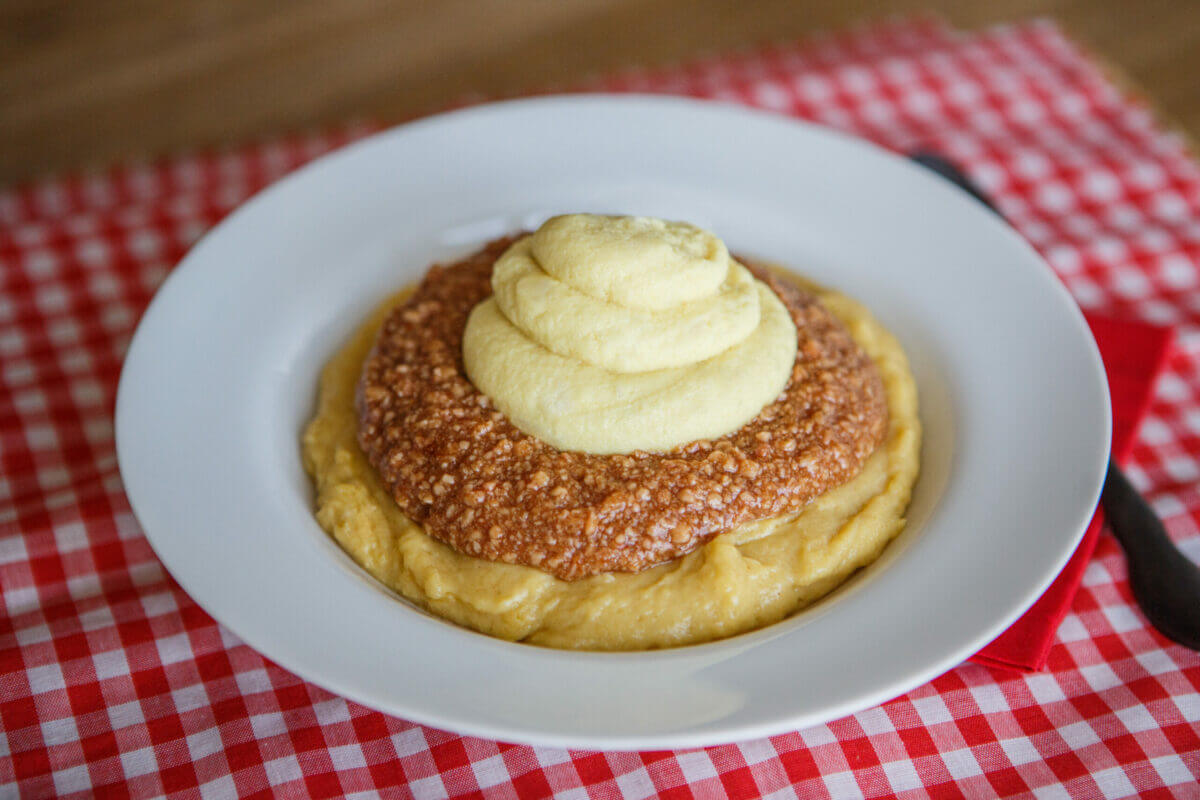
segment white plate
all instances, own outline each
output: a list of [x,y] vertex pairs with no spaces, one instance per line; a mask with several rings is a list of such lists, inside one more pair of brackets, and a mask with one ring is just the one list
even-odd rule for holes
[[[884,701],[934,677],[978,650],[1025,610],[1066,562],[1095,507],[1109,447],[1109,398],[1098,352],[1075,304],[1030,246],[960,190],[902,159],[829,130],[731,106],[668,98],[590,96],[547,98],[477,107],[399,127],[327,156],[258,195],[199,242],[160,290],[137,331],[122,374],[117,410],[117,440],[122,475],[137,516],[166,567],[203,608],[263,654],[306,679],[372,707],[429,725],[501,740],[613,749],[686,747],[753,738],[817,723]],[[644,214],[694,221],[719,233],[734,251],[780,262],[865,301],[904,343],[918,378],[925,429],[924,460],[906,531],[875,564],[817,607],[765,630],[709,645],[636,654],[565,653],[491,639],[422,614],[373,582],[315,523],[297,439],[313,409],[318,369],[383,295],[419,278],[430,262],[467,252],[490,237],[536,224],[550,214],[579,210]]]

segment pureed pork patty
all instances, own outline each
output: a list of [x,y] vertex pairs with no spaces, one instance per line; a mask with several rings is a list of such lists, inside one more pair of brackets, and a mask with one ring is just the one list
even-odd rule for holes
[[470,310],[491,294],[492,264],[515,240],[506,237],[457,264],[433,267],[409,299],[387,317],[363,370],[358,392],[359,444],[401,510],[436,539],[465,554],[492,561],[536,567],[566,581],[612,572],[636,572],[690,553],[720,533],[756,521],[792,513],[856,475],[888,430],[888,403],[878,368],[842,325],[811,293],[753,266],[751,270],[777,294],[795,322],[799,340],[792,375],[781,396],[740,429],[719,439],[689,443],[666,452],[601,455],[560,451],[514,427],[471,382],[462,367],[462,336]]

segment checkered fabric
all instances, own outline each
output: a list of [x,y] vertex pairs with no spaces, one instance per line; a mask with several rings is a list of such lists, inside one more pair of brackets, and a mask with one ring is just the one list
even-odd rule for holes
[[[1042,674],[1017,675],[967,663],[898,699],[834,722],[764,740],[681,752],[604,753],[521,746],[463,737],[382,715],[306,683],[257,654],[205,614],[166,574],[129,510],[114,455],[112,412],[120,365],[135,323],[160,282],[196,238],[254,191],[315,156],[365,132],[361,128],[30,185],[0,196],[0,795],[362,796],[615,797],[961,797],[1200,797],[1200,657],[1150,631],[1131,600],[1122,554],[1104,538]],[[897,23],[806,43],[596,81],[583,89],[676,93],[733,100],[840,127],[901,151],[928,145],[965,165],[1021,231],[1045,256],[1083,306],[1120,317],[1176,324],[1182,330],[1128,468],[1188,555],[1200,561],[1200,173],[1180,140],[1156,127],[1147,110],[1123,95],[1050,23],[1034,23],[963,36],[933,21]]]

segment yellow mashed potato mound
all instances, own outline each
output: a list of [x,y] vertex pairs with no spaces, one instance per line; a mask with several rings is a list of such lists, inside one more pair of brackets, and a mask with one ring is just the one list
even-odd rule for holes
[[571,214],[551,218],[534,233],[517,241],[496,260],[491,279],[494,294],[474,308],[465,327],[462,348],[465,370],[471,380],[517,428],[560,450],[610,455],[638,450],[663,452],[692,441],[719,438],[744,426],[785,389],[795,362],[797,335],[791,316],[777,296],[730,256],[724,243],[712,233],[692,225],[653,218]]
[[820,289],[787,275],[818,295],[880,368],[891,415],[887,437],[854,479],[814,500],[798,513],[746,525],[717,536],[686,556],[636,574],[609,573],[567,583],[532,567],[490,562],[461,554],[429,536],[397,507],[357,445],[356,386],[362,366],[386,314],[405,299],[407,291],[395,295],[377,309],[327,365],[321,377],[317,412],[303,436],[304,465],[316,484],[317,519],[347,553],[378,580],[412,602],[448,620],[499,638],[558,648],[596,650],[642,650],[708,642],[772,624],[819,599],[877,557],[888,542],[900,532],[918,470],[920,439],[916,386],[900,344],[858,303],[837,293]]

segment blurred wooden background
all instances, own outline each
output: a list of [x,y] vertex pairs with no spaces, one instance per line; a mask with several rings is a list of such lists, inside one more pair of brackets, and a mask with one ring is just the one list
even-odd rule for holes
[[1054,16],[1080,42],[1128,75],[1158,107],[1193,136],[1200,135],[1200,1],[1179,0],[760,0],[440,0],[0,0],[0,183],[132,157],[147,157],[364,117],[393,120],[435,108],[471,92],[500,96],[547,84],[559,84],[634,64],[660,64],[771,40],[783,40],[886,15],[933,12],[965,28],[1038,15]]

